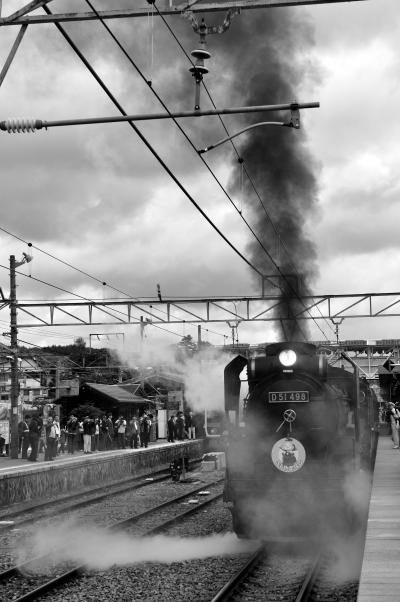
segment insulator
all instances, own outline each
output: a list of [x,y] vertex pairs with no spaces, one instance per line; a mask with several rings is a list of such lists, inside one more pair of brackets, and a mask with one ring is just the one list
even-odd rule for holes
[[195,66],[189,69],[189,70],[195,77],[198,76],[202,77],[202,75],[207,74],[209,71],[205,66],[200,64],[196,64]]
[[192,56],[197,59],[210,59],[211,55],[207,50],[203,49],[196,49],[191,52],[191,54]]
[[37,129],[41,129],[43,126],[42,120],[24,119],[21,120],[15,119],[0,122],[0,129],[9,133],[26,133],[33,132]]

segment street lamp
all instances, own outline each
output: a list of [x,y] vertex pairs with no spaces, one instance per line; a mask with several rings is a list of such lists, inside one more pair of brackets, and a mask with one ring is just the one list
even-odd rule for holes
[[21,261],[16,261],[14,255],[10,255],[10,338],[12,358],[11,363],[11,406],[10,429],[10,440],[9,453],[11,459],[18,459],[18,383],[18,341],[17,318],[16,280],[16,268],[31,261],[33,257],[24,252]]
[[199,150],[198,151],[199,154],[203,154],[229,141],[243,133],[257,127],[264,126],[272,126],[289,127],[297,129],[300,129],[300,115],[299,108],[294,104],[290,109],[291,116],[289,121],[282,122],[270,121],[259,122],[250,125],[229,136],[224,138],[220,140],[214,144]]

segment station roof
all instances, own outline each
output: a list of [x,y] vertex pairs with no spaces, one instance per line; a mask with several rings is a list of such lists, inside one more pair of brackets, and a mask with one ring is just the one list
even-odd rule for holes
[[130,404],[154,404],[152,400],[136,395],[126,387],[119,385],[112,385],[86,382],[84,386],[94,392],[107,397],[110,399],[119,403]]

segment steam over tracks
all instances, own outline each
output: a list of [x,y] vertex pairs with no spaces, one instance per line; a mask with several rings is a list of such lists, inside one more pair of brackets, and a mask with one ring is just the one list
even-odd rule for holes
[[[220,500],[221,483],[215,483],[215,473],[201,473],[202,483],[155,483],[136,491],[118,495],[78,511],[74,520],[64,527],[51,520],[49,525],[41,524],[36,542],[36,552],[53,552],[52,558],[43,559],[35,566],[27,564],[10,576],[8,582],[0,585],[4,596],[1,600],[50,600],[54,602],[69,600],[110,602],[134,600],[173,602],[196,602],[210,600],[275,600],[297,602],[308,600],[354,602],[356,598],[338,594],[343,590],[319,572],[310,596],[306,597],[303,583],[306,573],[310,582],[310,565],[313,560],[305,547],[300,548],[297,541],[284,546],[269,542],[267,552],[245,587],[229,598],[215,598],[218,591],[253,554],[256,544],[237,539],[231,531],[231,516]],[[61,560],[51,548],[52,541],[61,540]],[[328,561],[323,563],[327,576],[331,573]],[[105,529],[108,522],[113,522],[113,529]],[[200,490],[207,490],[209,495],[199,495]],[[153,535],[162,531],[164,535]],[[303,586],[302,597],[298,597]],[[201,505],[204,499],[208,505]]]
[[[115,563],[128,564],[130,560],[128,555],[122,563],[120,554],[120,544],[131,549],[142,545],[136,539],[136,546],[128,537],[148,535],[164,529],[190,512],[196,512],[205,505],[221,497],[221,482],[213,482],[208,474],[199,487],[199,482],[188,484],[165,483],[147,487],[145,491],[123,494],[92,505],[88,514],[79,512],[65,525],[55,524],[41,525],[36,534],[30,533],[31,540],[26,535],[25,542],[19,541],[19,547],[23,549],[28,559],[0,574],[1,589],[3,594],[2,601],[39,599],[47,591],[51,591],[50,599],[66,600],[66,591],[61,589],[58,595],[53,589],[76,575],[80,575],[75,585],[78,593],[85,590],[80,578],[85,575],[85,565],[90,564],[90,559],[95,561],[92,566],[104,566],[104,557],[107,556],[106,564],[110,566]],[[188,504],[189,500],[205,486],[211,494],[202,496],[195,505]],[[113,537],[116,530],[124,532],[121,540]],[[103,597],[99,591],[94,599],[99,600],[105,599],[112,600],[112,597]],[[86,594],[82,594],[82,599],[89,600]],[[140,557],[131,561],[140,562]]]
[[[156,485],[170,477],[169,472],[164,470],[145,476],[127,479],[111,485],[77,493],[53,500],[46,500],[41,503],[35,503],[25,509],[15,510],[0,516],[0,520],[4,523],[0,525],[0,548],[1,552],[0,563],[0,572],[12,567],[17,561],[18,548],[25,547],[22,541],[29,539],[31,533],[39,529],[41,525],[46,526],[52,518],[58,522],[63,514],[70,520],[75,511],[78,519],[80,513],[85,512],[83,508],[91,506],[92,517],[96,517],[95,506],[108,499],[124,493],[130,494],[136,490]],[[102,506],[98,505],[98,513],[102,513]]]

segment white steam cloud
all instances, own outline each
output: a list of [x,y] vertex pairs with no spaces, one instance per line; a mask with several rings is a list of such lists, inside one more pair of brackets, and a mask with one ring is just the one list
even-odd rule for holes
[[158,341],[150,341],[146,340],[140,348],[132,353],[125,344],[125,351],[117,350],[122,360],[128,363],[129,367],[142,369],[145,376],[151,369],[170,372],[180,376],[184,384],[185,397],[191,409],[195,412],[200,412],[206,410],[224,411],[224,369],[231,359],[230,355],[214,347],[204,347],[192,357],[187,357],[184,362],[178,361],[176,357],[177,347],[170,345],[166,345]]
[[205,349],[194,357],[189,359],[184,366],[185,396],[190,406],[194,411],[209,410],[224,411],[224,368],[230,360],[230,356],[215,349]]
[[[256,543],[240,540],[233,533],[213,535],[202,538],[198,537],[182,538],[165,536],[161,535],[152,537],[134,537],[124,533],[112,532],[93,527],[89,528],[75,524],[67,523],[63,525],[47,527],[36,532],[33,536],[32,543],[36,553],[45,555],[50,554],[54,563],[63,562],[72,562],[82,564],[92,569],[104,570],[115,565],[123,566],[144,562],[152,562],[167,563],[248,552],[255,549]],[[46,567],[37,567],[38,573]]]

